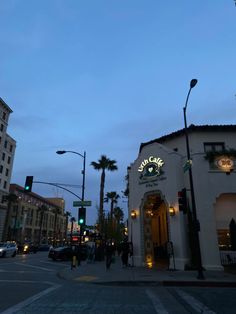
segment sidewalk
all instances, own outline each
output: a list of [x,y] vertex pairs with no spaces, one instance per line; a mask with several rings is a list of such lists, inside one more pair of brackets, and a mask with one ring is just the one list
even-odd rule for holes
[[80,283],[93,283],[111,285],[124,285],[128,286],[141,285],[147,285],[180,286],[191,286],[226,287],[236,287],[236,274],[228,273],[221,271],[204,271],[205,280],[201,280],[197,279],[197,271],[175,271],[151,269],[143,267],[131,267],[123,268],[119,257],[116,257],[116,262],[112,264],[110,269],[106,271],[105,265],[105,261],[88,264],[87,262],[82,262],[81,265],[71,270],[70,264],[58,273],[58,277]]

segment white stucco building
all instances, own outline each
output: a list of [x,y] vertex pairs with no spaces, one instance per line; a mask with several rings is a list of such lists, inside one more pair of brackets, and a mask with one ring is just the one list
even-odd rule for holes
[[[176,267],[176,269],[186,269],[193,264],[195,249],[193,242],[191,241],[193,228],[191,222],[192,209],[191,202],[191,194],[189,182],[189,174],[186,163],[186,139],[184,129],[172,133],[146,143],[142,143],[137,158],[128,169],[129,211],[129,239],[133,242],[134,252],[134,264],[138,266],[150,265]],[[220,250],[232,250],[232,245],[230,241],[230,230],[229,225],[233,218],[236,222],[236,125],[215,125],[197,126],[191,125],[188,129],[192,166],[193,182],[197,217],[200,224],[199,236],[202,262],[203,268],[211,270],[221,270]],[[187,200],[189,204],[187,212],[180,211],[179,198],[181,189],[186,189]],[[171,245],[173,248],[173,254],[169,254]]]

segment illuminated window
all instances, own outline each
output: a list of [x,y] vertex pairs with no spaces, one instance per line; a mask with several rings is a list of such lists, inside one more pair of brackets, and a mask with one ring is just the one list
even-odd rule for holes
[[228,229],[218,229],[217,232],[218,237],[218,241],[219,249],[222,250],[229,250],[231,249],[230,234]]

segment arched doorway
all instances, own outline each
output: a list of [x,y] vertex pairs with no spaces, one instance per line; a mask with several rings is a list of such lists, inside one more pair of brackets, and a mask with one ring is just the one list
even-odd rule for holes
[[167,207],[160,193],[156,193],[154,194],[150,194],[146,196],[143,206],[143,227],[144,235],[143,233],[144,247],[144,254],[145,264],[149,267],[155,267],[159,269],[167,269],[169,261],[168,259],[166,245],[169,239],[168,234],[168,224]]
[[234,193],[224,193],[219,196],[216,200],[215,207],[216,229],[217,233],[219,250],[222,251],[227,251],[236,250],[235,243],[235,236],[231,227],[232,225],[232,221],[236,223],[236,194]]

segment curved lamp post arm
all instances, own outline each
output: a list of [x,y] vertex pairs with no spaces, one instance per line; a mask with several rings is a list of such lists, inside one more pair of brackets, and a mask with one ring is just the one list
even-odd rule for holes
[[59,154],[72,153],[78,155],[83,158],[83,168],[82,172],[83,176],[82,187],[82,193],[81,200],[84,201],[85,187],[85,174],[86,158],[86,154],[85,150],[83,156],[81,153],[73,151],[65,150],[60,150],[55,153]]

